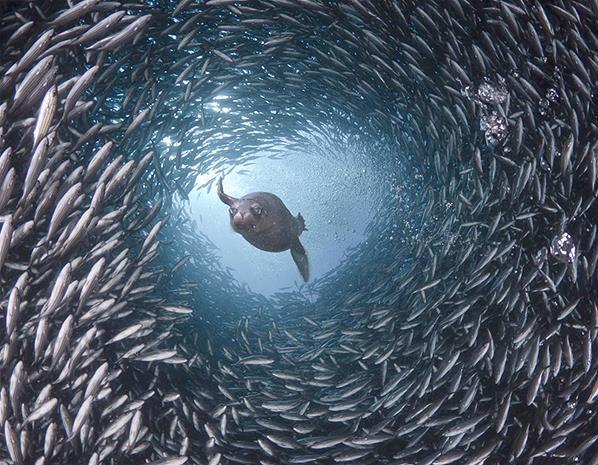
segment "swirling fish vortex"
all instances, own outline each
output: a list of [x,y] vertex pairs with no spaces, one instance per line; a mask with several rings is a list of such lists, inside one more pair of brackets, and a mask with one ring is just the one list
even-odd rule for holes
[[[19,464],[349,464],[598,464],[597,427],[598,242],[596,238],[598,149],[596,86],[598,79],[598,2],[569,0],[303,0],[59,1],[0,3],[0,385],[0,463]],[[376,159],[382,186],[367,238],[338,268],[305,287],[266,298],[243,287],[219,263],[217,253],[184,206],[202,173],[227,173],[264,155],[276,159],[301,149],[351,163],[338,154],[355,151]]]

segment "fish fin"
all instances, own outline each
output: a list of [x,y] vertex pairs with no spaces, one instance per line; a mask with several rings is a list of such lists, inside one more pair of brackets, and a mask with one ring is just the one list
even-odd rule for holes
[[304,281],[307,282],[309,279],[309,267],[308,258],[305,250],[297,237],[290,249],[292,257],[297,266]]
[[305,221],[301,214],[299,212],[296,218],[295,217],[297,224],[297,233],[298,237],[303,231],[307,231],[307,229],[305,226]]

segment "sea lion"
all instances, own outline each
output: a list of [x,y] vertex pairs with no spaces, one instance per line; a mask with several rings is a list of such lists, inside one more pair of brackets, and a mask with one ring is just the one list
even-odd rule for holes
[[309,278],[309,266],[306,252],[299,239],[302,232],[306,230],[304,220],[300,213],[294,218],[281,199],[272,193],[262,192],[251,193],[237,199],[225,194],[223,190],[222,176],[218,180],[218,195],[221,201],[229,206],[230,223],[234,231],[240,234],[251,244],[261,250],[272,252],[281,252],[290,249],[292,257],[306,283]]

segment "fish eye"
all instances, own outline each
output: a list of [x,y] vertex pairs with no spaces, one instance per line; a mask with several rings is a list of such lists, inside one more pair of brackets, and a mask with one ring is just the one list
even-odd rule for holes
[[251,209],[254,215],[257,216],[261,216],[262,212],[262,208],[260,206],[256,205],[254,206],[252,206]]
[[230,208],[229,209],[229,213],[232,215],[236,214],[237,210],[237,209],[232,207]]

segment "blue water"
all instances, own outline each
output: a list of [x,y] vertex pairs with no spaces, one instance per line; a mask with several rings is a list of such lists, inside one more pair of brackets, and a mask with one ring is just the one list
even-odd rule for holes
[[[348,249],[365,240],[365,230],[376,208],[376,201],[379,187],[376,182],[375,167],[367,162],[368,157],[359,157],[354,153],[334,153],[327,157],[308,152],[287,152],[282,159],[270,159],[263,155],[251,165],[237,167],[224,177],[224,190],[230,196],[239,197],[251,192],[261,191],[272,192],[282,199],[293,215],[301,213],[305,220],[308,230],[301,235],[300,239],[309,256],[311,282],[338,266]],[[199,230],[218,247],[222,265],[229,268],[233,276],[239,283],[247,285],[252,291],[266,295],[301,286],[303,282],[289,252],[272,253],[259,250],[248,243],[238,234],[234,233],[229,223],[228,207],[221,203],[213,185],[205,187],[198,187],[190,194],[189,208]],[[215,172],[210,172],[198,178],[197,186],[201,186],[219,175]]]

